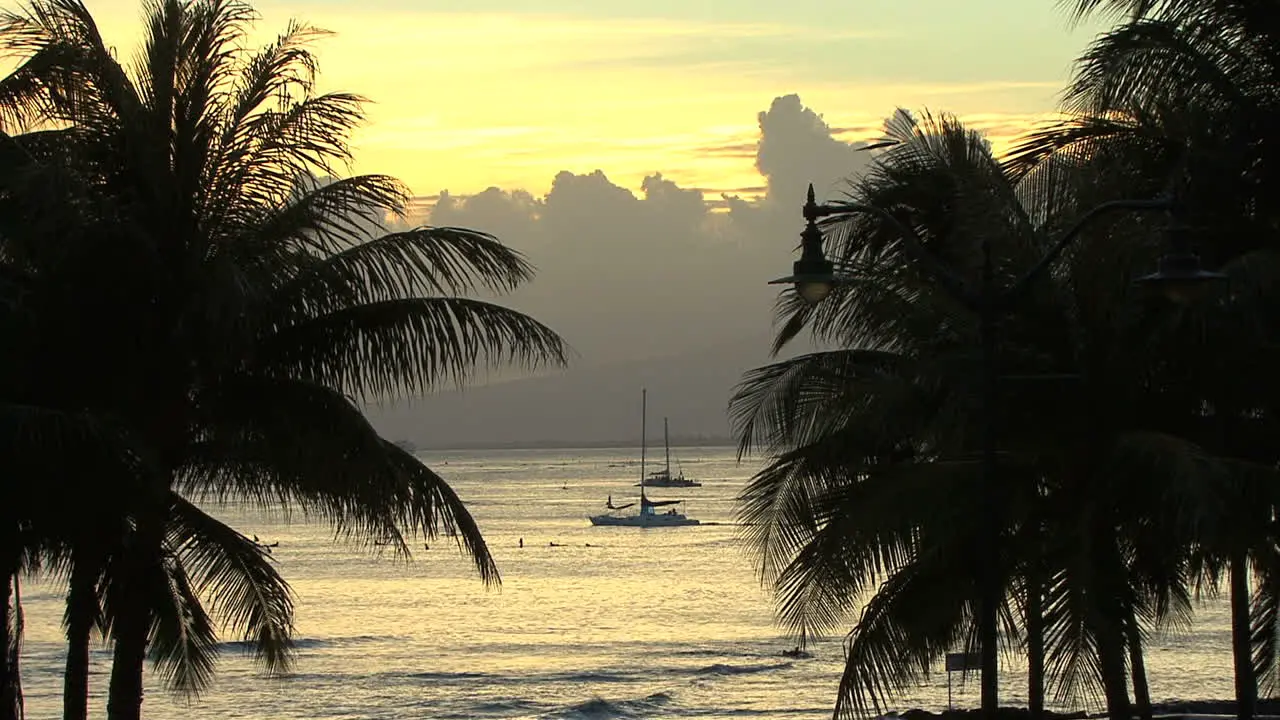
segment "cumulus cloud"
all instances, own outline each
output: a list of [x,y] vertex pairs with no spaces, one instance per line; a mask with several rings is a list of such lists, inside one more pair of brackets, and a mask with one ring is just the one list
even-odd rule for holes
[[768,326],[776,293],[765,281],[786,273],[792,261],[802,223],[800,209],[807,184],[814,183],[820,197],[837,197],[846,187],[844,180],[862,170],[870,158],[854,144],[837,139],[828,125],[795,94],[776,98],[758,117],[759,134],[754,153],[764,192],[752,198],[729,194],[710,195],[699,189],[682,187],[657,172],[644,179],[636,192],[613,183],[603,170],[582,174],[559,172],[544,198],[523,190],[494,188],[464,198],[443,191],[427,211],[429,224],[469,227],[490,232],[526,254],[538,269],[536,280],[507,300],[510,304],[534,315],[562,333],[580,354],[580,363],[592,364],[673,354],[762,335]]
[[867,161],[866,154],[858,151],[859,144],[851,144],[835,138],[832,130],[817,112],[804,106],[797,94],[775,98],[770,109],[759,114],[760,138],[757,149],[755,166],[767,183],[767,201],[799,206],[803,201],[807,184],[813,182],[819,194],[837,194],[845,188],[844,180]]

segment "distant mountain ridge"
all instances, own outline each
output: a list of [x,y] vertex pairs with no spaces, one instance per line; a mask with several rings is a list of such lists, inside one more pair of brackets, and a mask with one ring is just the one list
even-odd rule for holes
[[662,445],[662,417],[669,417],[672,437],[703,446],[733,444],[727,409],[729,397],[745,371],[768,362],[771,335],[767,330],[757,335],[667,356],[589,366],[575,365],[558,374],[509,381],[457,391],[440,392],[406,402],[366,408],[372,423],[386,438],[409,441],[421,448],[601,447],[638,444],[640,429],[640,389],[648,388],[648,436],[650,446]]
[[[522,441],[518,440],[505,443],[481,440],[469,443],[415,446],[415,451],[478,450],[564,450],[587,449],[627,449],[639,446],[639,437],[628,439],[581,441],[568,440]],[[737,443],[732,437],[722,437],[690,438],[671,438],[671,448],[675,450],[681,448],[736,448]],[[650,438],[650,448],[660,448],[661,438]]]

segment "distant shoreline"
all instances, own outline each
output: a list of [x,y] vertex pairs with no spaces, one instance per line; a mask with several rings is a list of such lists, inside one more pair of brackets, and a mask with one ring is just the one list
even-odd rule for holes
[[[638,439],[614,440],[582,440],[578,441],[556,440],[498,442],[482,441],[467,443],[434,444],[428,443],[413,443],[415,451],[422,452],[429,451],[434,452],[456,450],[552,450],[626,448],[639,447]],[[671,448],[680,448],[736,447],[737,443],[734,439],[727,437],[686,438],[671,438]],[[660,437],[655,445],[661,450]],[[650,438],[650,448],[656,447]]]

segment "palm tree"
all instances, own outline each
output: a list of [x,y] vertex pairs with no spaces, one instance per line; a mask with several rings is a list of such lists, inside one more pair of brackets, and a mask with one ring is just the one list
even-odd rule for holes
[[[836,715],[856,715],[875,707],[922,675],[947,649],[971,639],[977,573],[971,561],[976,525],[991,514],[973,501],[977,418],[976,318],[939,288],[892,226],[875,216],[856,215],[835,230],[834,251],[855,277],[817,309],[790,295],[782,299],[779,346],[809,327],[817,339],[846,348],[787,360],[748,374],[731,402],[744,452],[762,445],[773,458],[741,497],[748,537],[779,592],[783,617],[802,635],[836,626],[865,598],[861,617],[851,634]],[[1006,455],[1001,472],[1007,631],[1011,637],[1021,614],[1033,671],[1044,672],[1059,699],[1102,691],[1112,716],[1128,715],[1127,666],[1140,655],[1141,634],[1187,612],[1188,562],[1181,549],[1191,520],[1150,510],[1193,506],[1201,500],[1203,452],[1160,431],[1161,408],[1146,401],[1153,389],[1145,336],[1166,310],[1134,298],[1127,280],[1137,257],[1149,258],[1150,243],[1119,242],[1127,234],[1145,235],[1141,219],[1123,218],[1083,236],[1060,270],[1035,283],[1002,324],[1001,373],[1033,378],[1005,392],[1000,425]],[[982,245],[990,246],[999,282],[1009,283],[1042,257],[1055,231],[1116,190],[1056,162],[1016,178],[993,157],[985,141],[950,118],[917,122],[903,113],[888,125],[890,147],[854,185],[851,200],[883,209],[909,223],[932,254],[973,278],[981,267]],[[1035,376],[1078,376],[1069,392]],[[1031,676],[1031,696],[1041,703],[1044,678]]]
[[[129,497],[130,530],[114,563],[106,610],[115,646],[109,708],[111,718],[137,718],[141,707],[142,669],[159,602],[155,579],[166,570],[166,533],[175,490],[194,499],[245,498],[255,502],[292,504],[332,522],[341,535],[364,541],[390,538],[407,554],[406,533],[457,535],[485,581],[497,581],[496,570],[475,522],[441,477],[375,433],[351,400],[465,382],[478,365],[564,363],[565,345],[550,329],[519,313],[464,296],[474,290],[504,292],[531,278],[530,265],[490,236],[462,229],[420,228],[378,237],[366,230],[407,206],[404,187],[383,175],[340,178],[350,129],[361,120],[361,99],[350,94],[313,94],[314,59],[307,46],[320,32],[292,23],[276,42],[257,52],[241,51],[253,11],[234,0],[168,1],[148,6],[145,48],[131,71],[122,67],[104,45],[89,12],[75,0],[46,0],[7,17],[1,38],[26,60],[0,87],[0,112],[13,123],[67,127],[78,169],[112,205],[112,226],[128,230],[94,255],[68,304],[83,311],[76,333],[59,338],[83,348],[111,348],[73,392],[126,426],[149,482]],[[132,347],[110,347],[122,337],[133,337]]]
[[[119,554],[129,520],[125,500],[135,491],[141,474],[120,428],[75,408],[81,397],[63,391],[72,383],[33,371],[81,348],[54,343],[50,328],[81,329],[83,311],[64,297],[77,284],[68,272],[84,267],[84,241],[103,230],[103,223],[81,212],[84,187],[66,175],[67,168],[43,156],[48,137],[0,137],[6,162],[0,182],[0,301],[0,310],[7,351],[0,373],[0,452],[4,467],[23,480],[6,486],[6,582],[16,589],[19,570],[61,573],[69,579],[67,615],[68,645],[63,717],[84,718],[86,711],[90,633],[111,618],[102,614],[99,595],[106,592],[112,559]],[[166,551],[169,561],[153,629],[153,658],[174,690],[196,693],[209,678],[214,637],[192,588],[216,605],[251,614],[226,617],[231,631],[258,635],[258,648],[270,667],[283,667],[293,609],[288,587],[273,569],[262,549],[175,495],[171,505]],[[18,717],[21,707],[14,693],[5,709]],[[15,614],[6,614],[15,630],[9,636],[15,646],[19,636]],[[7,668],[10,687],[17,687],[16,664]],[[49,193],[50,184],[75,193]],[[193,536],[203,544],[190,548]],[[90,231],[82,238],[73,229]]]
[[[43,558],[57,563],[60,557],[52,542],[54,526],[72,527],[92,524],[94,518],[111,515],[111,494],[97,491],[103,484],[86,480],[105,477],[116,452],[100,453],[107,435],[89,417],[73,408],[54,407],[54,398],[32,391],[28,366],[36,364],[34,349],[43,323],[58,322],[58,318],[36,312],[32,300],[41,282],[50,280],[49,272],[41,272],[39,254],[52,245],[41,242],[62,233],[71,223],[63,223],[76,205],[72,198],[55,198],[48,188],[60,185],[66,174],[38,160],[39,138],[32,138],[36,153],[6,135],[0,135],[0,258],[0,332],[5,338],[7,351],[0,362],[0,463],[14,480],[6,483],[2,523],[4,584],[15,596],[20,572],[36,572]],[[21,716],[16,655],[21,630],[16,607],[10,607],[7,591],[2,619],[8,646],[13,650],[1,673],[6,689],[3,718]],[[68,519],[66,497],[79,497],[96,510]]]
[[[1031,137],[1018,159],[1026,166],[1055,155],[1124,158],[1131,179],[1151,170],[1152,161],[1167,162],[1168,146],[1176,146],[1185,177],[1188,222],[1200,243],[1200,252],[1231,275],[1232,292],[1203,313],[1189,317],[1184,333],[1213,336],[1204,348],[1217,348],[1194,369],[1207,380],[1199,391],[1211,411],[1184,433],[1221,455],[1271,463],[1276,410],[1269,372],[1276,346],[1272,319],[1278,307],[1274,287],[1277,218],[1270,203],[1277,190],[1276,126],[1280,107],[1274,88],[1280,73],[1280,31],[1271,19],[1274,9],[1266,3],[1238,0],[1137,2],[1133,0],[1082,0],[1075,5],[1078,15],[1107,8],[1129,18],[1094,42],[1079,61],[1075,79],[1067,92],[1067,108],[1077,116]],[[1226,478],[1229,497],[1222,500],[1241,523],[1219,523],[1204,549],[1217,557],[1199,563],[1212,575],[1229,574],[1237,693],[1240,718],[1252,717],[1259,678],[1274,678],[1275,627],[1251,621],[1250,615],[1269,618],[1273,582],[1264,576],[1276,548],[1269,505],[1259,503],[1247,480]],[[1254,593],[1250,590],[1251,562],[1262,578]]]

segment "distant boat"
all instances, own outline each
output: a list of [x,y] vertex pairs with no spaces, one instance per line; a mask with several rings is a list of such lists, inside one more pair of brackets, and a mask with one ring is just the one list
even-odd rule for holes
[[[593,526],[664,527],[690,526],[701,524],[697,519],[690,518],[679,512],[674,507],[659,513],[656,508],[678,505],[683,500],[670,500],[656,501],[648,499],[645,492],[645,483],[641,482],[640,489],[639,510],[637,514],[629,515],[605,514],[588,517]],[[647,444],[645,436],[647,391],[642,389],[642,435],[640,473],[642,481],[646,478],[645,471],[645,456]],[[623,510],[635,506],[636,502],[615,506],[610,495],[605,506],[611,511]]]
[[703,483],[690,479],[686,479],[681,470],[677,476],[672,476],[671,471],[668,419],[664,417],[664,443],[666,454],[666,464],[664,469],[656,471],[643,478],[636,486],[661,487],[701,487]]

